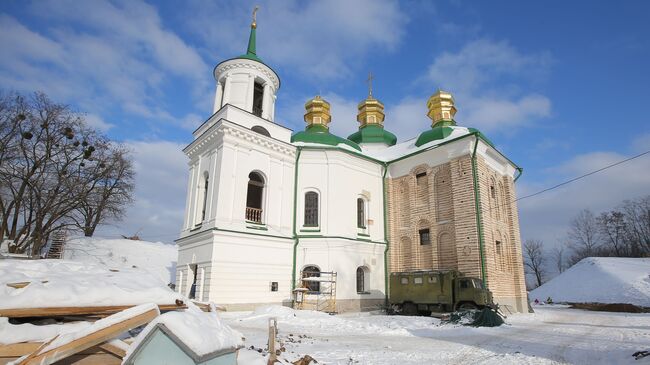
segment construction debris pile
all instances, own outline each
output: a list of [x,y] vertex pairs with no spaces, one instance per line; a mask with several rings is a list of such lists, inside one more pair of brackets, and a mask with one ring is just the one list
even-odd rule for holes
[[158,356],[177,359],[179,364],[196,364],[217,358],[225,364],[236,364],[237,352],[243,343],[241,335],[224,324],[216,314],[217,306],[193,303],[167,287],[165,283],[144,271],[124,269],[109,269],[91,264],[60,260],[0,260],[0,359],[0,365],[9,363],[22,365],[33,364],[139,364],[156,363]]

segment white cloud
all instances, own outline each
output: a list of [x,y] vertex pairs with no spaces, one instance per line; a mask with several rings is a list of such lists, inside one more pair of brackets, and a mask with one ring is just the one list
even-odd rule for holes
[[187,159],[181,149],[186,146],[180,144],[166,141],[132,141],[126,143],[133,153],[136,178],[135,202],[133,206],[129,207],[126,218],[115,227],[111,226],[101,228],[97,234],[114,236],[119,234],[130,235],[137,233],[144,239],[158,240],[169,243],[178,237],[182,225],[185,206],[185,193],[187,188],[188,170]]
[[89,126],[94,128],[102,132],[106,132],[107,131],[111,128],[115,126],[103,120],[100,116],[93,114],[86,114],[85,117],[85,121]]
[[5,54],[12,57],[0,57],[0,81],[4,87],[25,92],[43,91],[59,102],[73,103],[80,109],[99,116],[106,110],[113,110],[117,107],[128,113],[169,123],[174,122],[172,114],[160,100],[164,95],[163,88],[174,76],[190,82],[197,100],[210,89],[209,77],[210,67],[204,62],[196,51],[173,32],[165,28],[155,8],[144,3],[127,1],[119,2],[95,1],[80,2],[68,1],[44,1],[33,4],[32,10],[47,31],[35,31],[8,15],[0,15],[0,39]]
[[[650,156],[647,155],[609,169],[570,184],[537,196],[518,202],[522,239],[538,238],[543,240],[548,245],[553,245],[559,240],[564,239],[570,221],[581,209],[590,209],[596,213],[614,208],[624,200],[637,198],[649,194],[650,178]],[[559,165],[544,171],[545,179],[529,183],[524,175],[521,182],[517,184],[517,195],[521,197],[622,160],[628,157],[614,152],[593,152],[575,156]]]
[[544,78],[553,60],[548,53],[523,54],[503,40],[498,42],[482,39],[467,43],[457,53],[446,52],[435,58],[428,70],[425,81],[432,84],[434,90],[438,88],[453,92],[459,109],[456,119],[460,124],[475,127],[486,131],[505,130],[524,125],[538,119],[551,116],[551,101],[546,96],[526,90]]
[[[402,39],[407,18],[396,0],[362,0],[356,1],[338,0],[305,2],[294,0],[263,2],[258,15],[257,48],[259,57],[272,65],[290,67],[302,73],[321,79],[340,79],[350,75],[360,58],[366,57],[370,51],[374,53],[389,51],[395,48]],[[234,5],[223,1],[209,3],[194,1],[188,16],[193,20],[187,25],[209,45],[222,53],[218,59],[233,57],[245,52],[248,38],[248,28],[253,2],[238,2]]]

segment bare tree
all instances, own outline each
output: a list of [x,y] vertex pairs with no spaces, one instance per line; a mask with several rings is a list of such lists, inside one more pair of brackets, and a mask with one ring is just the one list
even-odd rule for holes
[[28,252],[33,255],[39,253],[53,231],[73,225],[73,215],[79,207],[96,194],[102,180],[111,175],[106,162],[102,159],[111,143],[85,124],[81,115],[70,110],[67,106],[53,103],[43,93],[36,93],[30,97],[14,94],[0,94],[0,140],[2,144],[0,150],[0,237],[12,242],[9,247],[11,252]]
[[597,219],[598,229],[602,239],[604,251],[602,254],[618,257],[628,256],[630,253],[625,241],[625,235],[626,229],[625,214],[619,211],[613,210],[614,211],[601,213]]
[[537,286],[542,286],[544,277],[546,275],[545,264],[545,258],[543,250],[543,243],[539,240],[526,240],[524,244],[524,262],[527,274],[528,273],[535,276]]
[[626,227],[625,238],[632,251],[634,256],[650,256],[650,195],[649,195],[634,201],[625,201],[622,206]]
[[83,231],[85,236],[92,237],[98,225],[107,221],[118,221],[122,219],[129,204],[133,202],[134,178],[133,164],[128,155],[128,151],[122,146],[112,144],[105,147],[102,155],[98,159],[102,162],[98,165],[101,168],[96,179],[93,179],[92,184],[88,190],[87,197],[81,201],[73,217],[76,226]]
[[554,261],[558,273],[562,273],[566,268],[566,264],[565,249],[563,246],[557,246],[553,248],[551,252],[553,261]]
[[599,230],[598,223],[593,213],[589,209],[584,209],[571,221],[568,236],[568,244],[573,252],[571,259],[571,263],[574,264],[584,258],[596,255],[599,247]]

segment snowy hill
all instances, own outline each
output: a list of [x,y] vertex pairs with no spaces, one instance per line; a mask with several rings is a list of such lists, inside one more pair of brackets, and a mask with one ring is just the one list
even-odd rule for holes
[[529,293],[529,298],[532,302],[536,299],[543,301],[550,297],[556,302],[585,303],[624,303],[647,307],[650,307],[650,258],[627,258],[593,257],[584,259],[553,279]]
[[110,268],[137,268],[145,270],[159,278],[165,283],[175,282],[175,278],[177,255],[177,246],[158,242],[138,241],[123,239],[113,239],[80,237],[68,240],[64,252],[64,259],[78,262],[98,264]]

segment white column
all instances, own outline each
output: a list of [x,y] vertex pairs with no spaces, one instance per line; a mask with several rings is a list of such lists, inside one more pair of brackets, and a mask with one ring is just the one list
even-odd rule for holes
[[269,83],[268,82],[264,84],[263,94],[262,109],[262,118],[269,120],[271,119],[270,116],[270,112],[271,96],[272,98],[271,91],[271,87]]
[[221,104],[223,106],[230,102],[231,84],[231,78],[227,74],[224,78],[224,89]]
[[277,98],[277,97],[274,93],[271,97],[271,101],[270,112],[268,120],[273,121],[274,121],[275,102]]
[[222,104],[223,91],[223,87],[222,83],[218,81],[216,85],[216,91],[214,105],[213,110],[213,114],[215,113],[221,108]]
[[253,109],[254,87],[255,78],[254,75],[250,74],[248,76],[248,86],[246,100],[246,105],[245,110],[246,110],[251,113],[252,113]]

